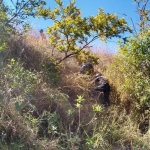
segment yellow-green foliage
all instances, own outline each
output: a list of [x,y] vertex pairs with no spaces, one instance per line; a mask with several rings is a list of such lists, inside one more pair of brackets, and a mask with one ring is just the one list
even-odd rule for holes
[[75,1],[70,2],[66,7],[63,6],[63,2],[61,0],[57,0],[58,7],[53,10],[47,9],[39,9],[39,15],[45,17],[43,18],[52,19],[54,22],[53,26],[47,28],[47,33],[49,36],[49,42],[59,51],[64,54],[64,55],[59,62],[63,61],[63,60],[68,58],[68,57],[80,55],[80,58],[82,53],[87,56],[95,62],[97,63],[97,59],[89,52],[85,52],[84,49],[88,48],[90,44],[94,41],[99,38],[104,40],[112,37],[116,37],[120,35],[120,34],[130,30],[130,29],[127,25],[126,21],[122,18],[123,19],[119,19],[116,14],[105,14],[103,10],[101,8],[99,11],[97,16],[86,17],[82,18],[80,9],[75,6]]
[[120,43],[119,53],[115,60],[107,72],[108,75],[110,79],[110,82],[116,87],[116,91],[118,91],[121,100],[119,104],[126,108],[127,113],[129,113],[133,116],[133,120],[134,122],[139,124],[139,129],[140,129],[142,133],[147,133],[148,135],[149,129],[150,99],[150,86],[149,88],[150,80],[149,76],[150,72],[150,50],[149,52],[150,36],[149,29],[145,29],[145,30],[140,33],[140,34],[128,39],[128,41],[124,44]]
[[0,52],[4,50],[6,48],[6,44],[4,40],[3,41],[3,37],[4,31],[2,29],[4,26],[5,22],[7,18],[6,11],[4,6],[1,2],[0,5],[0,29],[1,27],[0,32],[1,32],[0,39]]
[[[120,92],[125,93],[135,100],[133,101],[138,103],[134,106],[138,108],[137,109],[144,108],[146,109],[146,111],[149,106],[150,98],[149,87],[150,81],[149,76],[150,54],[149,49],[150,35],[147,31],[142,33],[138,36],[133,38],[128,39],[128,42],[119,49],[119,54],[115,62],[114,63],[114,69],[118,71],[117,72],[116,81],[119,80],[120,83],[119,88]],[[120,76],[118,75],[117,74],[120,74]]]
[[[34,72],[27,70],[18,62],[13,59],[11,59],[1,73],[0,87],[2,103],[1,108],[1,113],[4,117],[0,123],[0,130],[3,136],[4,143],[1,143],[0,146],[7,148],[8,146],[7,138],[10,134],[10,144],[15,143],[15,147],[22,145],[22,149],[28,147],[34,149],[43,149],[43,147],[48,150],[51,149],[85,149],[89,150],[94,149],[112,149],[127,148],[128,144],[134,149],[143,147],[148,150],[148,132],[142,137],[137,124],[132,120],[132,116],[127,116],[123,107],[114,105],[111,96],[112,106],[106,109],[103,105],[99,104],[99,93],[92,95],[91,90],[94,86],[91,82],[93,78],[92,76],[78,74],[77,70],[73,70],[73,65],[77,67],[76,61],[73,59],[68,59],[69,62],[58,67],[62,80],[57,87],[53,88],[43,80],[49,67],[44,68],[42,73],[38,72],[38,70]],[[99,59],[99,64],[96,69],[101,68],[105,70],[105,75],[108,68],[102,63],[109,64],[113,61],[106,54],[104,58]],[[54,68],[51,73],[49,81],[51,83],[54,78],[60,78]],[[13,130],[13,132],[8,132],[10,126],[7,124],[11,119],[11,128],[19,130]],[[47,57],[43,57],[42,60],[48,62]],[[107,57],[111,60],[110,62],[106,62]],[[53,66],[53,63],[49,62],[48,65]],[[35,49],[30,49],[30,53],[32,51]],[[98,55],[102,57],[103,53]],[[22,62],[27,60],[23,58]],[[39,66],[40,69],[40,64],[35,65]],[[69,67],[69,69],[65,68]],[[62,66],[67,65],[69,66]]]
[[[149,141],[150,133],[146,124],[149,120],[148,115],[149,111],[147,109],[149,97],[149,53],[149,32],[142,33],[141,36],[130,39],[124,46],[121,45],[119,57],[113,57],[103,54],[96,54],[99,58],[99,63],[95,68],[95,72],[99,71],[108,77],[111,85],[111,92],[110,97],[111,103],[111,107],[105,107],[99,102],[104,94],[96,93],[91,93],[94,86],[93,82],[93,76],[79,74],[79,67],[75,59],[71,58],[66,61],[57,67],[53,61],[53,57],[60,58],[67,58],[74,54],[77,56],[79,50],[83,50],[83,57],[87,56],[86,60],[90,54],[88,51],[84,51],[84,46],[80,49],[78,44],[87,44],[88,40],[84,36],[90,34],[89,28],[93,30],[97,35],[91,42],[96,39],[100,35],[103,39],[115,36],[129,29],[123,19],[118,19],[116,15],[105,14],[101,9],[96,17],[85,18],[81,18],[79,9],[74,6],[75,1],[72,1],[67,7],[63,9],[64,15],[59,25],[55,20],[50,35],[52,34],[52,45],[42,42],[30,36],[13,38],[9,37],[6,41],[7,47],[9,51],[7,58],[11,58],[6,60],[0,71],[0,149],[4,150],[8,149],[17,150],[15,149],[55,150],[64,149],[73,150],[77,149],[86,150],[107,150],[126,149],[128,148],[150,150]],[[135,113],[125,110],[123,103],[117,103],[120,95],[122,99],[126,97],[135,100],[136,105],[131,108],[144,108],[144,112],[142,111]],[[56,8],[52,11],[39,9],[45,18],[48,16],[54,20],[59,16],[60,10]],[[61,7],[63,6],[61,0],[56,0],[57,4]],[[57,34],[60,28],[64,36]],[[107,25],[110,31],[104,33]],[[112,68],[108,68],[115,58]],[[63,25],[65,25],[67,30],[63,32]],[[66,49],[58,47],[62,45],[66,46]],[[68,38],[69,46],[66,41],[68,34]],[[53,88],[51,85],[58,85]],[[15,60],[11,57],[15,55]],[[138,118],[139,113],[142,117]],[[140,129],[144,127],[145,131]],[[139,122],[140,118],[144,119]],[[83,26],[79,25],[83,22]],[[25,14],[27,12],[25,7]],[[141,92],[141,86],[143,93]]]

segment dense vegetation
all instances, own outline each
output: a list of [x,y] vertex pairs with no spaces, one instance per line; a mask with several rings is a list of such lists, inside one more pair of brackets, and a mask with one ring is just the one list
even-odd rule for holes
[[[105,14],[101,8],[96,17],[82,18],[79,10],[75,5],[75,1],[70,2],[70,4],[65,8],[61,0],[55,0],[59,7],[52,10],[45,8],[45,2],[40,0],[18,0],[12,9],[5,4],[3,0],[0,0],[0,102],[0,149],[5,150],[27,150],[31,149],[40,150],[107,150],[131,149],[150,150],[149,142],[150,138],[149,120],[150,116],[150,46],[149,11],[146,6],[149,0],[134,0],[137,4],[140,18],[139,29],[131,30],[124,19],[120,19],[114,14]],[[111,93],[110,97],[111,103],[111,107],[105,107],[98,102],[102,96],[97,93],[93,94],[91,91],[94,85],[92,83],[93,75],[84,75],[79,73],[79,64],[89,60],[95,63],[95,72],[101,71],[109,80],[111,87]],[[54,20],[54,26],[48,27],[47,32],[49,35],[49,41],[40,39],[35,35],[30,35],[29,29],[29,25],[25,18],[36,16]],[[90,47],[90,43],[98,38],[102,40],[106,40],[113,37],[120,38],[118,54],[114,55],[108,53],[91,51]],[[133,33],[130,37],[123,38],[122,33],[129,31]],[[16,28],[18,24],[21,29]]]

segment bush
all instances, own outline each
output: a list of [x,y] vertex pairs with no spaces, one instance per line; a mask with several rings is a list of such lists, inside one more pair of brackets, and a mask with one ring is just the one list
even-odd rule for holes
[[[111,79],[114,84],[117,88],[118,92],[120,93],[121,99],[123,105],[129,108],[130,106],[130,113],[131,111],[133,115],[137,117],[137,122],[139,123],[144,121],[142,120],[146,120],[148,119],[148,115],[150,112],[149,107],[150,109],[150,90],[149,86],[150,82],[149,76],[150,72],[150,48],[149,50],[150,44],[150,34],[147,29],[144,33],[143,31],[139,36],[132,37],[134,38],[129,38],[126,44],[122,45],[122,43],[120,43],[119,53],[117,57],[112,66],[111,71],[108,73],[111,74]],[[145,128],[147,128],[146,125]]]
[[41,65],[40,69],[41,67],[41,71],[43,71],[43,77],[44,81],[45,81],[51,85],[53,87],[55,87],[60,84],[61,80],[60,72],[59,67],[58,65],[57,67],[51,59],[44,59],[46,60],[42,61],[40,67]]

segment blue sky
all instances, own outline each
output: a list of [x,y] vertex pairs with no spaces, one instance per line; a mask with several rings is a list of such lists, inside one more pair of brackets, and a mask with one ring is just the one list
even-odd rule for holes
[[[135,21],[133,22],[138,22],[138,16],[136,10],[136,4],[132,1],[134,0],[76,0],[76,6],[81,9],[83,18],[84,17],[91,16],[91,15],[96,16],[99,8],[103,8],[106,13],[116,13],[119,17],[123,17],[128,21],[129,25],[133,26],[132,25],[131,20],[128,18],[131,18]],[[47,6],[51,8],[52,9],[58,6],[57,5],[54,1],[55,0],[46,0]],[[44,23],[44,21],[42,20],[38,21],[39,25],[44,27],[45,28],[49,25],[53,24],[52,23],[51,21],[47,22],[50,24]],[[63,0],[64,5],[67,5],[70,1],[71,0]],[[126,16],[122,15],[124,14],[128,15]],[[33,22],[35,21],[34,19]]]
[[[92,16],[90,15],[96,16],[99,8],[103,8],[105,13],[116,13],[121,19],[123,16],[128,23],[131,28],[134,26],[132,26],[131,17],[135,25],[137,25],[139,19],[138,17],[136,5],[133,0],[76,0],[76,6],[81,9],[82,15],[83,17]],[[50,20],[38,19],[31,19],[30,22],[34,28],[38,30],[42,28],[42,29],[46,30],[47,27],[52,25],[54,23]],[[110,49],[110,51],[113,51],[118,48],[117,47],[116,39],[114,39],[110,42],[109,42],[106,44],[103,43],[98,41],[94,42],[94,46],[97,47],[103,47],[103,49]],[[47,6],[48,7],[49,7],[52,9],[56,7],[57,7],[57,5],[54,0],[46,0]],[[63,0],[64,5],[67,5],[70,1],[71,0]],[[9,0],[5,0],[9,3],[11,1]],[[148,4],[148,8],[150,8],[150,4]],[[124,14],[126,15],[123,15]]]

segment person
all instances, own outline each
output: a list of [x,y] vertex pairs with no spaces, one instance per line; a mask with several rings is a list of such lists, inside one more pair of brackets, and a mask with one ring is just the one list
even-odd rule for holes
[[111,105],[110,104],[109,96],[110,94],[110,86],[107,78],[101,75],[103,74],[99,73],[94,76],[96,77],[94,81],[95,81],[95,86],[94,91],[97,91],[105,93],[104,94],[104,104],[107,106]]
[[46,40],[46,37],[42,28],[39,32],[40,32],[40,37],[41,35],[42,40]]
[[92,64],[93,63],[88,62],[86,63],[81,66],[80,73],[83,74],[87,74],[88,75],[94,72],[94,68]]

